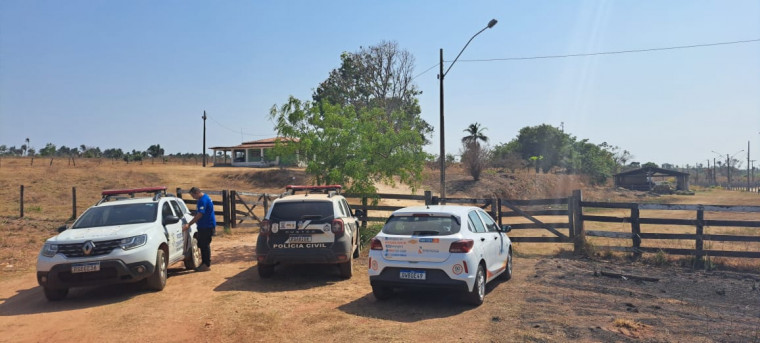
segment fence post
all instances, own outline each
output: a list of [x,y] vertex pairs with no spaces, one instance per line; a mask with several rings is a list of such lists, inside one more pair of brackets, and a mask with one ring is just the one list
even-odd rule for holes
[[575,229],[574,246],[574,250],[575,254],[581,254],[584,252],[585,240],[585,234],[583,217],[582,200],[582,190],[574,190],[573,195],[574,223]]
[[222,211],[224,226],[229,228],[230,224],[229,205],[229,194],[228,190],[222,190]]
[[20,185],[20,218],[23,218],[24,216],[24,185]]
[[502,202],[501,203],[502,199],[501,198],[497,198],[497,205],[499,214],[498,215],[498,224],[500,228],[503,224],[502,223]]
[[632,238],[633,254],[634,258],[640,258],[641,256],[640,246],[641,242],[640,233],[640,211],[637,203],[631,209],[631,220]]
[[704,229],[704,210],[701,204],[697,212],[696,238],[696,252],[697,262],[700,268],[704,265],[702,265],[704,254],[704,243],[703,239]]
[[77,214],[77,204],[76,187],[72,187],[72,216],[71,218],[72,220],[76,218]]
[[432,192],[428,190],[427,189],[424,193],[425,201],[425,205],[431,205],[432,203]]
[[236,225],[237,220],[236,215],[236,196],[237,194],[235,190],[230,190],[229,198],[230,210],[230,217],[231,223],[230,227],[235,228],[237,224]]
[[575,212],[576,214],[575,208],[576,204],[575,201],[575,197],[571,195],[568,199],[567,209],[568,213],[569,234],[569,238],[573,241],[575,236]]
[[497,199],[499,198],[492,198],[491,201],[492,218],[495,220],[497,220],[499,216],[499,208],[497,205]]
[[182,199],[182,191],[180,187],[177,187],[176,190],[176,196],[180,199]]
[[363,196],[361,201],[362,209],[363,213],[364,211],[364,217],[362,221],[362,228],[366,228],[367,226],[367,219],[369,216],[367,206],[367,197],[365,196]]
[[264,212],[264,216],[265,218],[268,212],[268,201],[269,195],[265,193],[263,195],[263,202]]

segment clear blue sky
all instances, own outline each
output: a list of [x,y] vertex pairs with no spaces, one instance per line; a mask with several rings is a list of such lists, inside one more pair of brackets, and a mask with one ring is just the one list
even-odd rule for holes
[[760,42],[649,52],[548,59],[467,61],[634,50],[760,39],[760,1],[211,1],[57,1],[0,0],[0,144],[21,146],[26,137],[37,151],[50,141],[57,145],[146,150],[151,144],[159,144],[169,153],[202,151],[202,112],[207,110],[207,146],[225,146],[275,136],[268,114],[272,105],[284,103],[290,94],[305,100],[332,69],[339,67],[339,54],[390,40],[415,55],[423,118],[436,128],[427,151],[438,154],[439,121],[438,64],[440,48],[450,63],[469,38],[495,17],[500,23],[475,38],[445,78],[446,152],[458,154],[464,129],[472,122],[482,123],[493,145],[512,141],[520,128],[548,123],[591,143],[607,142],[632,152],[633,161],[693,165],[721,155],[739,153],[745,167],[747,142],[752,141],[753,160],[760,156]]

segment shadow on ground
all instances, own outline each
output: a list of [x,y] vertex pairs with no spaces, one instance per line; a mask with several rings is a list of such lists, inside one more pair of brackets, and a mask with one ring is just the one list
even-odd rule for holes
[[[142,282],[133,283],[71,288],[66,298],[59,301],[48,301],[45,297],[42,287],[37,286],[29,289],[17,290],[17,294],[7,299],[0,299],[4,302],[0,306],[0,316],[8,316],[43,313],[68,311],[103,306],[123,302],[139,295],[152,292],[144,289]],[[169,268],[168,273],[169,278],[191,272],[184,269]]]

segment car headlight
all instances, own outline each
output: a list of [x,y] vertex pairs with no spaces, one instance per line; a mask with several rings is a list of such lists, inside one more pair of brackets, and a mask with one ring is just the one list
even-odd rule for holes
[[141,235],[135,236],[122,239],[120,242],[120,247],[124,250],[128,250],[136,248],[144,245],[147,241],[147,237],[146,233]]
[[46,257],[52,257],[56,255],[58,251],[58,245],[55,244],[45,243],[42,249],[41,254]]

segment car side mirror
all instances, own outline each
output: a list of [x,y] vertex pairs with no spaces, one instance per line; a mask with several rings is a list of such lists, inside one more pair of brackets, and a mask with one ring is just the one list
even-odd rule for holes
[[163,219],[162,224],[165,225],[178,223],[180,220],[180,218],[176,216],[172,215],[166,215],[168,216],[164,216]]
[[62,226],[57,228],[57,232],[60,233],[61,233],[69,228],[65,225]]
[[355,210],[354,211],[354,217],[356,217],[360,218],[365,216],[365,214],[363,210],[357,209]]
[[510,225],[502,225],[499,231],[506,233],[510,232],[512,228],[511,227]]

